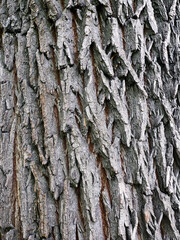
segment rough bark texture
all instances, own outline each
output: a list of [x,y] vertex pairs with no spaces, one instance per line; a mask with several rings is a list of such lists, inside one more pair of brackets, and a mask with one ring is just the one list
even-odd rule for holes
[[119,240],[180,239],[180,84],[180,0],[27,0],[0,0],[0,7],[0,240],[24,239],[33,240],[43,239],[60,240],[102,240],[106,239]]

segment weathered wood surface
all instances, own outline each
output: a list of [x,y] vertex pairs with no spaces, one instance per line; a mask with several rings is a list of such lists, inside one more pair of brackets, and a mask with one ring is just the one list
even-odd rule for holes
[[81,240],[100,240],[107,239],[118,240],[180,239],[180,90],[180,0],[174,0],[64,0],[1,0],[0,7],[0,240],[32,240],[46,239]]

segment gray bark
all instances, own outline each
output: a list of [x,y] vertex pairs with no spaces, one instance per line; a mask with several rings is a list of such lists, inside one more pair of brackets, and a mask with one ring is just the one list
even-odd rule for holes
[[36,240],[41,239],[62,240],[135,240],[164,239],[169,240],[180,239],[180,77],[180,0],[62,0],[1,0],[0,5],[0,240]]

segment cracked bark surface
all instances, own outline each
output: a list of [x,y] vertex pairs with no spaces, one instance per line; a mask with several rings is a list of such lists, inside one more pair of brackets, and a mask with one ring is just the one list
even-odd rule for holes
[[162,240],[180,240],[180,83],[180,0],[23,0],[1,0],[0,5],[0,240],[37,240],[41,239],[56,240],[119,240]]

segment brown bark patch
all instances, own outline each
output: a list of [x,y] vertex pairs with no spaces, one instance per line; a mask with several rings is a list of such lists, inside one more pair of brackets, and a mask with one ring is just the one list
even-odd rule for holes
[[115,122],[113,122],[112,127],[112,136],[111,145],[114,141],[115,135],[114,131],[115,127]]
[[52,60],[54,72],[56,80],[59,86],[61,86],[60,72],[59,71],[56,65],[56,61],[54,49],[52,47]]
[[77,92],[76,96],[77,96],[78,105],[79,105],[81,112],[83,112],[83,106],[80,96],[81,95]]
[[144,82],[147,86],[148,85],[147,76],[144,72]]
[[108,193],[109,199],[112,206],[112,198],[111,196],[109,182],[107,177],[106,172],[102,165],[102,160],[99,154],[97,156],[97,166],[100,167],[101,184],[101,190],[99,199],[99,203],[101,212],[102,222],[103,229],[104,239],[107,239],[108,234],[108,230],[107,213],[103,202],[103,198],[102,193],[106,187]]
[[74,54],[75,62],[77,65],[79,57],[78,44],[78,40],[77,25],[77,16],[73,11],[72,14],[72,25],[74,36],[74,51],[75,53]]
[[59,223],[59,218],[60,220],[59,211],[59,205],[58,207],[59,202],[57,201],[55,202],[56,208],[56,220],[58,225]]
[[12,222],[15,227],[16,223],[15,214],[16,212],[16,208],[17,192],[17,177],[16,162],[17,158],[16,160],[17,143],[17,134],[15,131],[14,143],[13,158],[13,170],[12,185],[12,190],[13,206],[12,221]]
[[102,163],[100,163],[101,177],[101,191],[103,191],[108,184],[108,188],[109,186],[109,184],[105,170],[102,165]]
[[14,108],[16,106],[17,102],[17,97],[15,93],[15,89],[17,86],[18,80],[17,75],[17,71],[16,64],[14,64],[13,68],[14,82],[14,88],[13,86],[14,96],[13,94],[14,98]]
[[134,13],[135,13],[136,9],[136,4],[137,6],[136,0],[133,0],[133,5],[132,5]]
[[108,125],[109,121],[109,103],[107,99],[106,98],[104,103],[105,107],[105,113],[106,125]]
[[107,239],[108,233],[108,225],[106,217],[106,212],[103,201],[102,194],[100,196],[100,203],[99,201],[100,205],[102,219],[102,223],[103,229],[104,239]]
[[149,132],[148,134],[148,142],[149,150],[150,154],[152,150],[151,143],[151,136]]
[[121,163],[121,167],[123,174],[124,180],[126,175],[124,168],[124,151],[121,143],[120,150],[120,157]]
[[63,146],[66,159],[67,170],[68,176],[69,174],[69,159],[67,145],[67,140],[66,136],[63,136]]
[[65,4],[64,0],[60,0],[61,5],[63,10],[64,10],[65,6]]
[[126,46],[125,39],[125,35],[124,28],[125,27],[121,26],[122,36],[123,44],[123,48],[125,51],[125,44]]
[[[22,227],[22,223],[20,217],[19,218],[20,222],[19,231],[19,240],[24,240],[23,235]],[[18,216],[20,216],[20,206],[19,208],[19,212]]]
[[98,90],[98,78],[95,64],[95,60],[94,56],[93,45],[91,45],[90,48],[91,57],[92,61],[93,68],[93,72],[95,84],[96,94],[97,96]]
[[109,197],[111,205],[112,203],[112,195],[111,197],[110,189],[109,180],[108,180],[106,172],[103,166],[102,165],[102,160],[100,156],[98,154],[97,159],[97,165],[100,166],[101,182],[101,194],[102,192],[106,187]]
[[92,142],[92,137],[91,128],[89,127],[88,129],[87,138],[89,149],[89,150],[92,154],[94,151],[94,144]]
[[97,156],[97,167],[99,167],[101,163],[101,158],[99,154]]
[[56,28],[54,24],[53,23],[51,30],[52,30],[52,34],[55,44],[57,43],[57,37]]
[[60,134],[60,126],[59,113],[58,109],[56,105],[54,105],[53,108],[55,118],[57,127],[58,134]]

